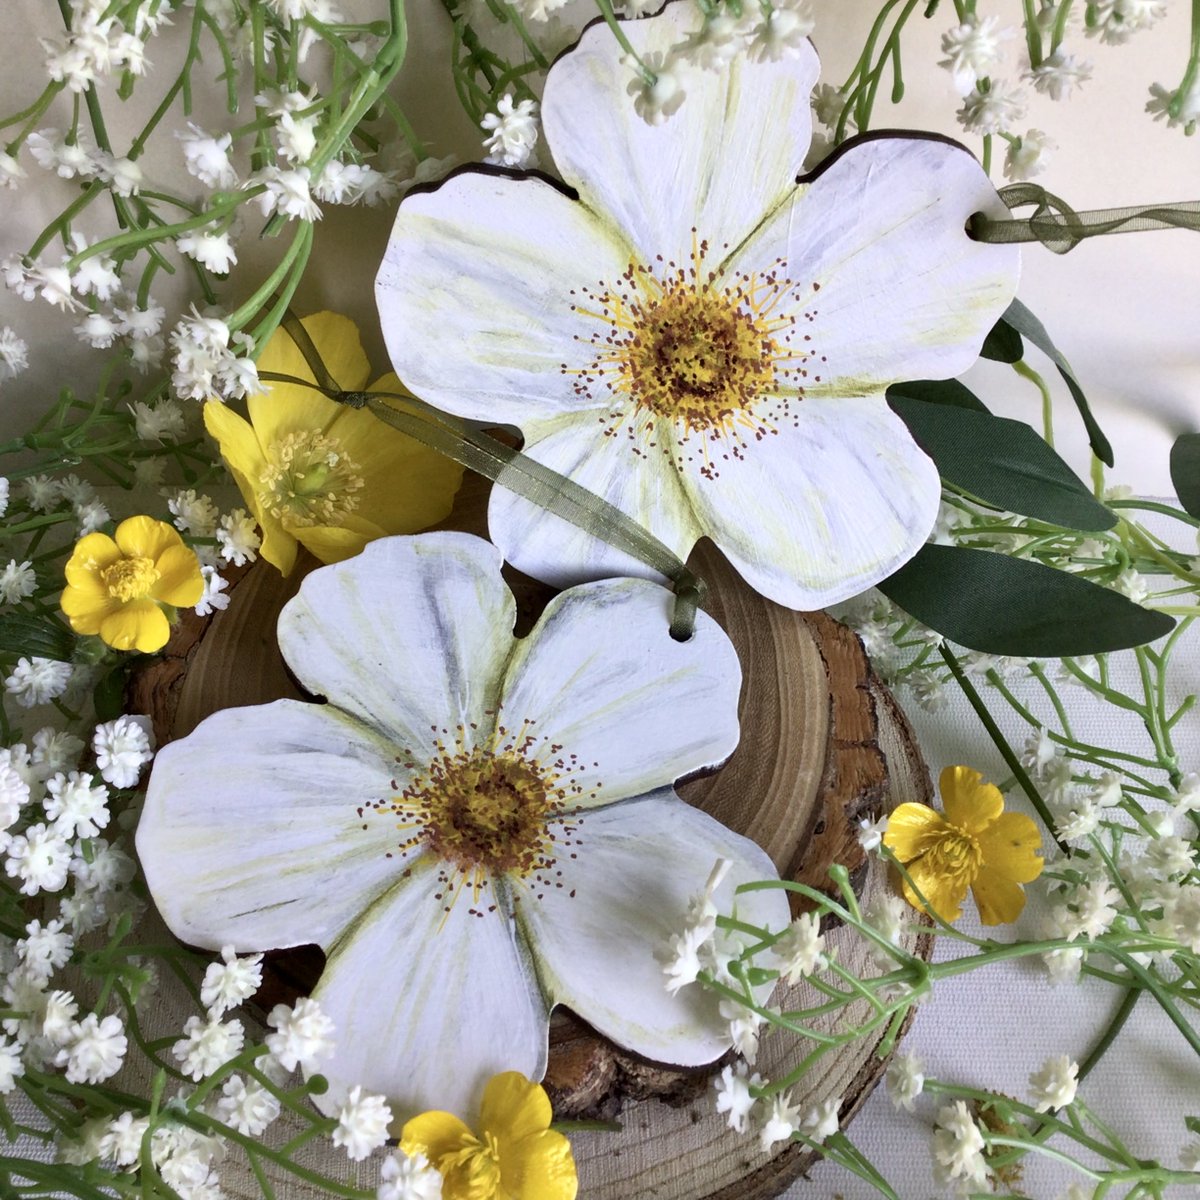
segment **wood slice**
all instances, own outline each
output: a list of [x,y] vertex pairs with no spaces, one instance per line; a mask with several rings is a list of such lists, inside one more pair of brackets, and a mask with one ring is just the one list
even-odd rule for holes
[[[708,612],[725,628],[739,653],[744,677],[740,702],[741,744],[719,771],[678,785],[680,796],[762,845],[782,875],[825,889],[831,863],[845,864],[863,895],[890,885],[876,862],[869,866],[855,836],[859,819],[878,814],[892,797],[928,800],[932,792],[911,732],[898,708],[874,676],[856,635],[822,613],[799,614],[772,604],[747,588],[713,545],[700,543],[690,564],[709,585]],[[591,1200],[749,1200],[776,1195],[812,1161],[794,1145],[760,1156],[754,1140],[732,1133],[715,1114],[707,1091],[713,1068],[687,1072],[647,1062],[612,1045],[561,1008],[551,1020],[551,1050],[545,1084],[560,1117],[623,1115],[624,1133],[573,1137],[581,1174],[581,1196]],[[187,734],[206,716],[223,708],[302,695],[286,670],[274,637],[278,613],[316,563],[306,559],[286,581],[265,563],[230,573],[230,606],[209,619],[185,613],[163,657],[131,680],[126,709],[151,714],[160,745]],[[843,1122],[855,1112],[887,1064],[872,1057],[873,1046],[860,1044],[821,1061],[820,1079],[796,1089],[804,1104],[843,1094]],[[277,957],[263,1006],[311,988],[324,961],[318,949]],[[487,483],[469,474],[447,527],[485,534]],[[552,593],[544,586],[505,569],[518,604],[518,633],[527,631]],[[768,1037],[759,1064],[768,1076],[786,1074],[805,1052],[793,1042]],[[865,967],[863,948],[842,929],[826,930],[846,965]],[[795,996],[775,999],[786,1007],[803,1007],[803,986]],[[303,1195],[292,1182],[288,1197]]]

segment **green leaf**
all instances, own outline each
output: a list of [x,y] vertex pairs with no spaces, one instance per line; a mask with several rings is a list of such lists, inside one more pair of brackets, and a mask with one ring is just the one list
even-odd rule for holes
[[1200,1134],[1200,1117],[1187,1115],[1184,1119],[1185,1126],[1192,1134]]
[[1074,529],[1096,531],[1112,528],[1118,518],[1097,500],[1050,446],[1027,424],[988,413],[889,394],[889,404],[905,422],[919,445],[931,456],[944,480],[988,504]]
[[1023,339],[1017,329],[1002,317],[987,335],[982,346],[980,353],[983,358],[1008,364],[1022,360],[1024,353]]
[[982,412],[988,412],[986,406],[967,387],[957,380],[920,380],[903,382],[891,385],[887,390],[886,395],[889,401],[895,398],[909,398],[929,403],[971,409]]
[[1182,507],[1192,516],[1200,518],[1200,433],[1188,433],[1179,436],[1173,445],[1170,454],[1170,470],[1172,482]]
[[126,684],[128,680],[128,662],[132,660],[117,664],[98,681],[93,690],[93,702],[97,719],[104,722],[113,720],[124,712],[124,696]]
[[1138,606],[1119,593],[1041,564],[991,551],[928,544],[911,561],[879,585],[881,591],[913,617],[957,643],[974,650],[999,655],[1058,658],[1100,653],[1141,645],[1167,634],[1176,624],[1171,617]]
[[1111,467],[1114,461],[1112,447],[1090,410],[1090,406],[1067,360],[1055,346],[1044,326],[1032,312],[1018,300],[1014,299],[1001,319],[1035,345],[1052,360],[1063,378],[1076,404],[1088,434],[1092,450],[1101,461]]
[[0,616],[0,652],[10,652],[26,656],[35,656],[67,662],[72,660],[76,637],[51,618],[21,613],[10,613]]

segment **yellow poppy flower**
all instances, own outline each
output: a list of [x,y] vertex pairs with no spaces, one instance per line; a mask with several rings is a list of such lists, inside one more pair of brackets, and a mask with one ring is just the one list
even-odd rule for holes
[[429,1111],[408,1121],[402,1129],[400,1147],[407,1156],[422,1154],[443,1174],[442,1200],[575,1200],[578,1188],[577,1173],[569,1141],[564,1135],[549,1129],[553,1111],[544,1089],[516,1071],[495,1075],[485,1087],[480,1116],[481,1133],[476,1136],[462,1120],[447,1112]]
[[[983,783],[980,773],[962,765],[944,769],[939,780],[945,815],[921,803],[903,803],[891,813],[883,841],[901,863],[936,915],[949,923],[959,918],[968,887],[972,890],[983,924],[994,925],[1015,921],[1026,904],[1022,885],[1039,877],[1044,865],[1039,852],[1041,837],[1033,820],[1022,813],[1005,813],[1003,797],[997,786]],[[905,880],[903,893],[912,906],[925,910],[912,887]]]
[[[292,570],[300,544],[326,564],[356,555],[368,542],[387,535],[413,533],[446,518],[462,478],[462,467],[387,425],[367,411],[348,408],[303,385],[275,382],[267,393],[248,398],[249,422],[222,403],[211,401],[205,405],[205,421],[262,531],[261,555],[286,575]],[[371,371],[355,325],[345,316],[323,311],[301,321],[332,378],[346,391],[363,390]],[[312,380],[314,375],[291,336],[282,327],[270,338],[258,360],[258,370]],[[372,384],[372,390],[401,391],[399,380],[391,372]]]
[[79,540],[65,568],[67,584],[59,604],[76,633],[99,636],[105,643],[117,649],[151,653],[164,647],[170,635],[170,622],[163,606],[191,607],[200,601],[204,587],[199,561],[172,526],[143,515],[122,521],[112,537],[96,531]]

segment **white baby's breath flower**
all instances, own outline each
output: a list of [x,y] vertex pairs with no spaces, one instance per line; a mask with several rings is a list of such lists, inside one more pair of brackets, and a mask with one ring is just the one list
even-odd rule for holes
[[5,152],[0,152],[0,188],[14,189],[20,180],[27,177],[27,172],[13,156]]
[[749,53],[751,58],[760,62],[776,62],[799,55],[815,25],[808,0],[785,0],[785,2],[774,5],[769,13],[762,14],[749,41]]
[[72,673],[72,665],[37,656],[21,657],[4,682],[5,689],[20,707],[30,708],[47,703],[63,694],[70,682]]
[[58,772],[67,770],[77,765],[85,743],[68,731],[46,726],[35,733],[32,742],[31,762],[41,779],[47,779]]
[[238,180],[237,174],[230,161],[228,153],[233,140],[229,133],[213,137],[189,122],[188,131],[175,134],[180,140],[188,172],[210,188],[226,190],[236,187]]
[[1014,181],[1028,180],[1046,169],[1051,152],[1058,147],[1045,133],[1036,129],[1031,129],[1022,135],[1009,142],[1005,153],[1004,172],[1007,178]]
[[107,806],[108,790],[103,784],[93,786],[93,776],[86,772],[72,771],[68,774],[57,773],[46,784],[48,795],[44,805],[46,814],[64,838],[94,837],[108,824],[110,816]]
[[1063,797],[1056,803],[1052,805],[1055,829],[1059,837],[1068,842],[1077,843],[1084,841],[1100,827],[1101,811],[1089,794],[1075,791]]
[[229,232],[216,232],[210,229],[203,229],[190,232],[176,239],[176,246],[180,252],[197,262],[211,272],[222,275],[227,274],[237,262],[237,255],[233,248]]
[[933,1153],[938,1172],[946,1181],[960,1180],[973,1186],[985,1187],[988,1174],[983,1154],[984,1140],[964,1101],[958,1099],[953,1104],[939,1108],[933,1139]]
[[7,325],[0,329],[0,382],[13,378],[22,373],[28,367],[28,344]]
[[528,99],[515,103],[513,95],[509,93],[502,96],[497,103],[496,112],[485,114],[480,126],[489,135],[482,144],[488,153],[484,161],[509,167],[522,168],[530,164],[538,137],[538,107],[535,101]]
[[1131,567],[1122,571],[1117,577],[1112,586],[1136,604],[1142,604],[1150,595],[1150,590],[1145,577]]
[[1095,15],[1086,26],[1088,36],[1098,36],[1103,43],[1117,45],[1124,44],[1136,32],[1148,28],[1167,13],[1166,0],[1097,0],[1094,6]]
[[1072,941],[1082,937],[1094,940],[1107,932],[1118,915],[1116,906],[1121,896],[1108,881],[1102,879],[1079,883],[1067,897],[1067,907],[1057,907],[1054,914],[1065,936]]
[[303,167],[286,170],[273,166],[267,166],[247,179],[247,187],[262,186],[264,190],[256,199],[265,217],[278,213],[290,218],[312,221],[321,219],[321,210],[312,198],[309,169]]
[[769,1107],[765,1112],[759,1132],[760,1149],[764,1152],[768,1152],[776,1142],[789,1140],[800,1127],[800,1108],[792,1103],[786,1094],[780,1093],[771,1098]]
[[1175,794],[1173,803],[1177,813],[1182,813],[1200,812],[1200,772],[1189,772],[1183,776],[1178,789]]
[[65,931],[63,921],[57,917],[44,924],[35,918],[25,926],[25,936],[17,940],[14,945],[16,955],[26,972],[33,978],[47,983],[54,973],[69,962],[74,946],[74,941],[71,935]]
[[12,558],[0,573],[0,603],[13,604],[33,594],[37,585],[36,574],[31,562],[26,560],[19,563]]
[[72,293],[72,277],[65,266],[47,266],[36,263],[31,270],[31,277],[38,296],[62,312],[77,312],[82,307],[75,299]]
[[740,1062],[735,1065],[726,1065],[713,1083],[716,1094],[715,1106],[718,1114],[725,1114],[729,1127],[737,1133],[746,1133],[751,1115],[757,1102],[750,1089],[761,1087],[763,1080],[758,1073],[750,1074],[746,1063]]
[[980,18],[972,13],[967,20],[944,33],[941,40],[941,51],[947,56],[938,64],[951,73],[956,88],[961,95],[969,93],[979,79],[989,76],[1002,60],[1004,42],[1013,36],[1015,30],[1000,27],[1000,19],[993,15]]
[[78,528],[79,536],[84,536],[100,529],[111,520],[111,515],[105,504],[97,498],[76,506],[75,512]]
[[119,335],[119,324],[106,314],[101,312],[91,312],[76,328],[76,336],[94,349],[107,349]]
[[184,1073],[197,1081],[210,1075],[242,1050],[244,1040],[244,1029],[240,1021],[232,1020],[224,1022],[211,1014],[207,1020],[192,1014],[183,1027],[183,1037],[173,1044],[172,1053]]
[[1054,102],[1069,97],[1074,89],[1091,78],[1092,64],[1067,53],[1060,48],[1043,60],[1041,64],[1029,71],[1026,77],[1032,81],[1035,91],[1049,95]]
[[229,606],[230,597],[225,594],[228,584],[213,566],[203,565],[201,570],[204,586],[204,590],[193,610],[198,616],[206,616],[218,611],[222,611]]
[[795,919],[773,947],[774,951],[781,963],[782,973],[790,984],[795,985],[802,978],[825,966],[825,940],[820,931],[820,916],[816,913],[804,913]]
[[898,1109],[912,1110],[916,1099],[923,1090],[925,1078],[923,1064],[918,1056],[913,1052],[902,1052],[895,1055],[887,1068],[886,1081],[888,1092],[894,1106]]
[[262,983],[262,953],[243,958],[237,957],[233,946],[227,945],[221,951],[222,961],[210,963],[206,969],[201,986],[201,1000],[213,1018],[218,1017],[251,997]]
[[0,764],[0,833],[7,829],[17,821],[22,808],[30,800],[30,788],[28,782],[6,761]]
[[864,818],[859,821],[856,837],[863,850],[869,853],[878,850],[882,842],[883,835],[887,827],[887,815],[884,814],[876,818]]
[[707,16],[699,29],[677,48],[677,53],[690,64],[702,70],[720,71],[727,68],[745,45],[747,28],[745,14],[740,18],[725,10],[719,10],[712,15]]
[[114,307],[114,316],[121,322],[121,334],[137,341],[152,339],[160,332],[165,316],[165,308],[149,301],[144,307],[137,304],[136,300],[132,300],[126,307]]
[[317,1070],[318,1062],[333,1051],[333,1022],[322,1012],[318,1003],[311,998],[300,998],[292,1008],[282,1004],[276,1005],[267,1016],[267,1024],[277,1032],[267,1035],[265,1040],[268,1050],[286,1070],[293,1071],[298,1067],[309,1072]]
[[95,174],[97,170],[96,153],[82,134],[68,142],[57,129],[48,128],[28,135],[26,143],[37,164],[47,170],[54,170],[61,178],[71,179],[77,176],[86,177]]
[[153,738],[150,720],[147,716],[123,714],[113,720],[96,726],[91,744],[102,778],[114,787],[127,788],[135,786],[142,767],[153,759]]
[[356,1085],[350,1091],[340,1107],[337,1118],[337,1125],[330,1137],[334,1145],[344,1147],[348,1158],[353,1161],[361,1161],[386,1142],[393,1114],[384,1097],[377,1095],[364,1095],[360,1086]]
[[119,888],[130,882],[136,874],[136,867],[132,859],[121,849],[102,838],[95,838],[90,840],[90,857],[84,857],[79,851],[82,844],[77,844],[76,852],[71,863],[71,872],[76,882],[76,892],[93,892],[97,899],[107,898]]
[[442,1176],[421,1152],[410,1156],[398,1150],[385,1159],[380,1170],[380,1180],[375,1200],[442,1200]]
[[806,1114],[800,1126],[800,1132],[815,1142],[822,1143],[839,1131],[839,1116],[842,1100],[840,1096],[825,1098]]
[[22,835],[13,836],[8,844],[5,868],[8,876],[22,880],[20,891],[26,895],[36,895],[39,891],[56,892],[65,887],[71,856],[71,845],[63,833],[52,825],[38,823],[28,827]]
[[120,1018],[112,1014],[101,1019],[95,1013],[89,1013],[71,1029],[68,1042],[58,1052],[55,1059],[56,1066],[64,1067],[67,1080],[73,1083],[100,1083],[114,1075],[121,1067],[127,1048],[127,1039]]
[[313,155],[317,144],[317,127],[321,114],[313,114],[306,116],[297,116],[293,111],[284,111],[278,115],[275,127],[275,133],[280,155],[289,162],[303,164]]
[[187,431],[183,410],[177,402],[169,398],[165,398],[152,406],[142,401],[136,401],[129,405],[129,410],[133,416],[136,435],[142,441],[160,443],[181,440]]
[[636,113],[649,125],[659,126],[677,112],[685,98],[682,61],[668,57],[661,53],[652,53],[644,56],[642,61],[651,78],[644,76],[637,62],[627,56],[621,61],[634,74],[627,86],[627,92],[633,99]]
[[25,1064],[19,1044],[11,1042],[6,1039],[0,1039],[0,1095],[7,1095],[15,1089],[17,1079],[23,1076],[25,1072]]
[[216,532],[222,560],[239,567],[255,560],[262,541],[255,522],[242,508],[235,508],[221,518],[220,527]]
[[149,1117],[139,1117],[127,1110],[113,1120],[101,1143],[100,1153],[102,1157],[113,1160],[118,1166],[131,1167],[138,1163],[145,1135],[150,1127]]
[[168,508],[173,517],[173,524],[182,532],[193,536],[206,538],[214,536],[219,518],[219,511],[210,496],[190,488],[177,490],[167,498]]
[[983,91],[977,86],[966,95],[962,106],[956,114],[960,124],[969,132],[983,136],[996,134],[1009,129],[1024,115],[1026,104],[1024,93],[1018,87],[1001,80],[992,80],[987,90]]
[[1029,1076],[1031,1095],[1038,1112],[1056,1111],[1072,1103],[1075,1097],[1077,1086],[1078,1065],[1066,1055],[1059,1055],[1047,1059],[1039,1070]]
[[138,162],[128,158],[114,158],[105,155],[100,164],[100,176],[112,189],[116,194],[127,197],[138,195],[144,180],[144,174]]
[[254,1080],[248,1082],[238,1075],[233,1075],[225,1081],[216,1107],[219,1118],[242,1134],[255,1137],[261,1135],[280,1114],[280,1101],[266,1088]]

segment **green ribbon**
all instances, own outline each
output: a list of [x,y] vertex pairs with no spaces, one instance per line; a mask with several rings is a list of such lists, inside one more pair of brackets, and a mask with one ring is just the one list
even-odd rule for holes
[[[694,631],[697,611],[703,604],[707,589],[705,582],[663,543],[611,503],[492,436],[405,393],[343,390],[330,374],[301,321],[289,311],[281,323],[306,360],[316,382],[270,372],[260,372],[261,380],[310,386],[337,402],[356,409],[366,409],[387,424],[637,559],[670,580],[675,598],[669,635],[677,641],[689,641]],[[403,410],[386,402],[391,399],[403,401]]]
[[972,239],[989,243],[1024,243],[1036,241],[1057,254],[1066,254],[1085,239],[1106,234],[1176,228],[1200,231],[1200,201],[1187,201],[1165,205],[1139,206],[1082,211],[1076,211],[1059,197],[1032,183],[1019,183],[1000,188],[999,195],[1010,210],[1027,205],[1035,205],[1034,213],[1026,217],[996,218],[978,212],[968,221],[967,230]]

